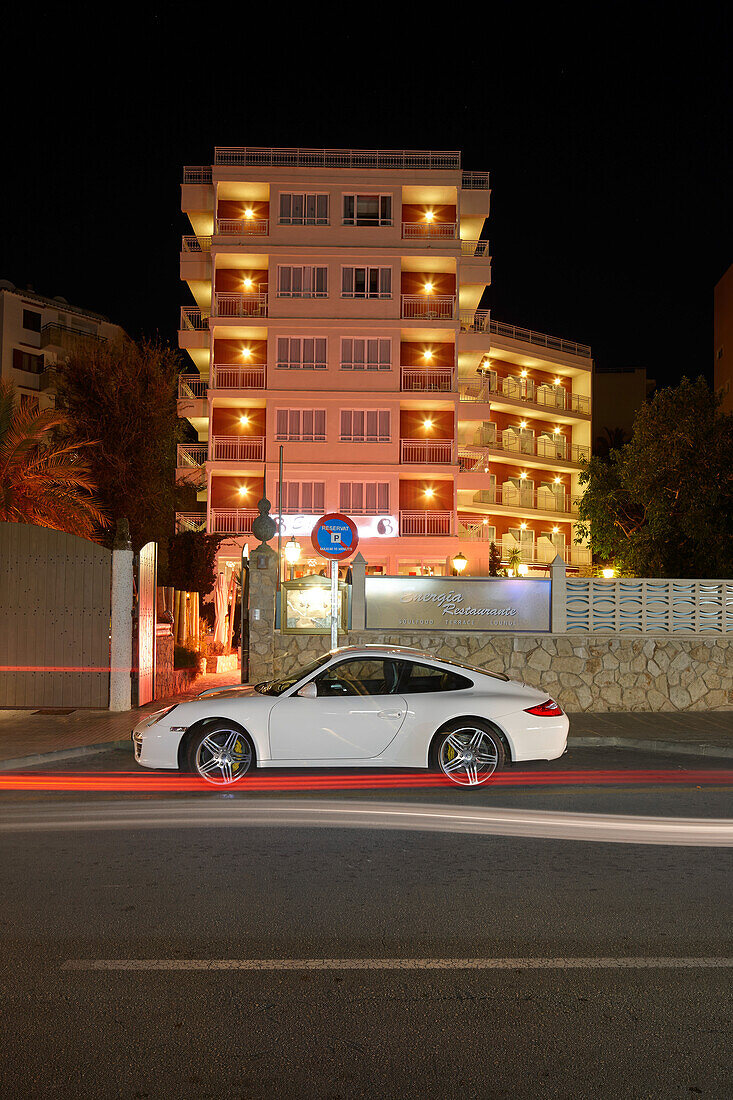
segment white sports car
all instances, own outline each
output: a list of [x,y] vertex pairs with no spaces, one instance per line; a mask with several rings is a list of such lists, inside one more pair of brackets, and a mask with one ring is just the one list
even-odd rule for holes
[[242,779],[253,768],[342,767],[437,768],[457,784],[472,786],[483,784],[507,762],[556,759],[566,750],[569,721],[561,709],[547,694],[489,671],[430,656],[417,649],[370,645],[337,648],[296,673],[249,687],[239,686],[206,692],[192,700],[149,714],[132,732],[136,762],[145,767],[191,771],[215,785],[229,785]]

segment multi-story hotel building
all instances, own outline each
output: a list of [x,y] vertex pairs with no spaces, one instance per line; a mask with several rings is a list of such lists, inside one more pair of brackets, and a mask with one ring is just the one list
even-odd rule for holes
[[229,147],[216,149],[213,166],[185,168],[181,204],[193,231],[182,240],[181,273],[197,304],[181,308],[179,341],[194,367],[180,378],[179,411],[197,431],[198,443],[179,446],[178,480],[197,480],[199,511],[178,514],[177,526],[231,534],[220,555],[233,559],[248,536],[263,491],[279,514],[278,477],[280,446],[284,453],[282,530],[299,538],[307,572],[312,524],[323,512],[342,511],[355,518],[370,571],[443,575],[459,551],[468,559],[467,575],[486,574],[491,540],[504,558],[516,547],[531,570],[544,569],[559,551],[574,568],[589,562],[589,550],[573,546],[580,464],[590,451],[592,358],[589,347],[496,322],[480,304],[491,279],[491,257],[485,233],[490,197],[488,173],[463,172],[458,152],[390,152]]

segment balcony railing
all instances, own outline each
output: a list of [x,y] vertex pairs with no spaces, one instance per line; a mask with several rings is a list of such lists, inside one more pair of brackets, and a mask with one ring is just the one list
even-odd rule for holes
[[494,320],[490,322],[489,329],[492,333],[522,342],[529,343],[585,358],[591,358],[591,350],[590,346],[571,341],[500,322]]
[[500,433],[493,439],[480,446],[461,446],[458,453],[460,470],[465,471],[474,471],[486,468],[489,463],[489,451],[499,451],[546,459],[551,462],[561,461],[580,465],[590,458],[590,447],[572,444],[562,443],[543,437],[534,437],[522,438],[518,436]]
[[210,530],[212,534],[252,534],[252,523],[258,514],[257,510],[249,509],[211,509],[210,518]]
[[195,399],[206,398],[207,394],[208,381],[201,379],[199,375],[179,375],[178,380],[178,397],[182,399]]
[[449,367],[441,368],[435,367],[413,368],[401,367],[401,391],[433,392],[450,392],[453,388],[453,368]]
[[181,250],[183,252],[195,254],[209,253],[211,249],[211,236],[200,236],[186,235],[182,237]]
[[542,564],[549,565],[554,559],[557,554],[561,555],[567,564],[575,566],[591,565],[591,549],[586,547],[568,547],[567,545],[557,546],[546,539],[539,539],[537,543],[522,545],[514,541],[502,537],[501,544],[497,541],[497,545],[500,549],[502,562],[507,563],[510,551],[516,547],[520,549],[522,563],[531,564]]
[[184,512],[175,514],[175,524],[176,532],[188,531],[201,532],[206,530],[206,513],[201,513]]
[[428,240],[456,240],[458,225],[454,222],[434,222],[402,222],[402,238],[407,239],[418,238]]
[[462,181],[461,186],[463,190],[489,190],[489,172],[464,172],[462,174]]
[[578,510],[576,499],[572,499],[566,491],[558,492],[548,488],[540,488],[535,490],[528,488],[510,488],[506,486],[498,486],[492,490],[482,490],[473,495],[474,502],[483,505],[496,505],[524,510],[531,510],[576,515]]
[[243,294],[239,293],[216,293],[214,297],[216,316],[222,318],[231,317],[235,318],[244,317],[266,317],[268,310],[268,293]]
[[182,307],[180,319],[180,331],[199,331],[208,330],[209,324],[209,319],[208,315],[204,315],[200,309],[189,307]]
[[461,332],[472,332],[483,333],[488,331],[490,314],[489,310],[461,310],[459,314],[459,327]]
[[265,387],[266,367],[262,365],[247,367],[242,367],[238,365],[220,364],[215,364],[212,373],[212,389],[261,389]]
[[204,465],[207,459],[208,447],[206,443],[201,443],[197,444],[177,444],[177,462],[176,464],[178,469],[199,469]]
[[269,219],[248,218],[239,219],[216,218],[216,233],[221,236],[250,237],[267,235],[269,231]]
[[210,454],[211,459],[215,461],[245,462],[252,461],[260,461],[264,460],[265,442],[264,437],[242,436],[214,436],[211,441]]
[[212,184],[212,170],[211,166],[185,166],[183,172],[183,184]]
[[485,521],[461,520],[459,516],[457,533],[460,540],[475,541],[494,541],[495,537],[495,529]]
[[453,460],[453,442],[449,440],[438,441],[416,440],[403,439],[401,443],[401,463],[437,464],[451,464]]
[[409,319],[434,320],[453,320],[455,316],[455,307],[456,299],[454,295],[402,295],[402,318]]
[[490,249],[490,244],[488,240],[474,240],[462,239],[460,243],[461,245],[461,256],[471,258],[482,258],[487,260],[491,260]]
[[42,326],[39,345],[41,349],[51,346],[59,347],[68,351],[72,351],[86,343],[99,344],[107,344],[106,338],[94,332],[89,332],[77,327],[67,326],[57,322],[50,322]]
[[[215,165],[260,166],[282,166],[357,169],[369,168],[389,170],[439,169],[446,170],[461,170],[461,151],[364,150],[337,149],[254,147],[215,147]],[[486,178],[488,187],[488,173],[464,173],[464,181],[467,175]]]
[[450,535],[452,530],[452,511],[400,511],[399,515],[401,536],[411,536]]
[[497,379],[493,381],[487,376],[483,381],[459,382],[459,401],[477,403],[490,401],[491,396],[506,397],[542,407],[588,415],[590,411],[590,400],[587,396],[571,393],[559,386],[545,385],[538,386],[529,380],[519,380],[511,378]]

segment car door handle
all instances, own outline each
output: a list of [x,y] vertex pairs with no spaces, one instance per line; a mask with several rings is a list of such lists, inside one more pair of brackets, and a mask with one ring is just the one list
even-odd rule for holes
[[402,711],[388,711],[379,711],[377,716],[382,719],[396,719],[402,717],[403,713]]

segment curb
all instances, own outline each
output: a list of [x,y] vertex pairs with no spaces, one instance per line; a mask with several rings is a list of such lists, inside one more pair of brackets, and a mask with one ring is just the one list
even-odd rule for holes
[[122,740],[107,742],[31,755],[24,757],[0,760],[0,772],[6,771],[69,759],[80,758],[119,748],[131,747],[131,740],[129,737]]
[[722,746],[704,742],[696,743],[650,739],[631,738],[622,736],[591,736],[568,737],[568,748],[625,748],[651,752],[708,757],[733,758],[733,746]]

